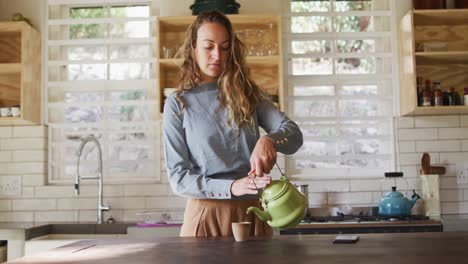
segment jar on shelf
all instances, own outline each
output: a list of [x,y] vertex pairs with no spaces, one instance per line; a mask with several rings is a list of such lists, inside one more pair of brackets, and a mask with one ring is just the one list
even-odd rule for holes
[[423,91],[422,100],[422,106],[431,106],[432,104],[433,99],[433,95],[431,87],[430,81],[428,78],[425,83],[425,87]]
[[468,87],[465,87],[464,90],[464,105],[467,106],[468,106]]
[[[442,89],[440,83],[440,81],[435,81],[433,82],[432,95],[432,105],[437,106],[442,106],[443,104]],[[436,90],[437,92],[437,99],[436,98]],[[436,99],[437,101],[436,103]]]
[[434,92],[434,106],[442,106],[443,104],[442,91],[439,89],[435,89]]

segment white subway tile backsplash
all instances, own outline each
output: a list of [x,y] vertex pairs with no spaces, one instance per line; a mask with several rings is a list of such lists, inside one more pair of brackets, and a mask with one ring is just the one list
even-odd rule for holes
[[399,152],[402,153],[407,153],[416,152],[416,146],[415,141],[400,141],[398,146],[399,148]]
[[8,172],[8,167],[9,163],[0,163],[0,176],[2,175],[6,175],[10,174]]
[[441,208],[442,214],[464,214],[468,213],[468,202],[442,202],[441,204]]
[[459,152],[461,148],[461,142],[457,140],[442,140],[438,141],[433,140],[429,141],[416,141],[416,151],[419,152]]
[[13,151],[13,161],[16,162],[47,162],[47,156],[46,158],[47,153],[43,150],[22,150],[20,151]]
[[[11,127],[0,127],[0,138],[8,138],[12,137],[13,132],[13,128]],[[0,143],[0,150],[2,146]]]
[[309,207],[316,207],[327,206],[328,201],[327,194],[326,192],[309,192],[308,199],[309,197]]
[[382,179],[378,179],[360,180],[354,180],[350,181],[350,185],[352,193],[353,192],[366,191],[370,191],[381,190],[383,179],[382,177]]
[[397,120],[397,128],[414,128],[415,126],[414,117],[398,117]]
[[463,127],[468,127],[468,115],[461,115],[460,118],[460,126]]
[[172,209],[181,208],[185,208],[186,200],[186,198],[178,196],[168,196],[162,197],[149,197],[145,198],[146,209],[147,208],[162,208],[167,209],[171,208]]
[[440,160],[442,164],[449,164],[464,163],[468,161],[468,152],[457,152],[451,153],[453,152],[448,152],[446,153],[440,153]]
[[46,222],[50,223],[55,222],[77,222],[78,220],[78,211],[38,211],[34,213],[34,221],[37,222]]
[[40,137],[43,138],[46,134],[47,136],[47,127],[43,126],[15,126],[17,127],[13,127],[13,137],[17,137],[30,138]]
[[[124,196],[124,186],[126,185],[106,185],[104,182],[103,193],[105,197],[120,197]],[[98,193],[95,193],[95,197],[97,194]]]
[[136,215],[138,212],[142,212],[146,210],[124,210],[123,215],[123,221],[130,222],[135,222],[142,221],[142,219]]
[[[51,186],[35,187],[35,196],[38,198],[58,198],[75,197],[75,193],[74,186],[69,185],[71,186]],[[97,197],[97,191],[95,196]],[[81,197],[81,192],[80,195]]]
[[398,139],[401,140],[429,140],[438,139],[438,129],[436,128],[418,128],[416,129],[399,129],[398,132]]
[[441,190],[446,189],[458,189],[458,185],[457,182],[456,177],[448,176],[442,176],[438,179],[440,179],[440,188]]
[[404,177],[407,178],[414,178],[418,177],[419,173],[420,166],[419,164],[417,165],[401,165],[399,171],[403,172]]
[[43,150],[47,148],[46,144],[46,140],[43,138],[0,138],[0,148],[3,150],[28,150],[41,149]]
[[62,199],[57,199],[57,209],[60,210],[78,210],[89,209],[93,209],[97,210],[98,199],[88,198],[66,198]]
[[0,212],[0,216],[1,222],[15,222],[13,223],[20,222],[33,222],[34,218],[34,212],[30,211],[26,212]]
[[12,207],[12,201],[10,200],[0,200],[0,211],[11,211]]
[[415,127],[418,128],[431,128],[450,127],[459,127],[460,123],[459,116],[417,116],[419,117],[415,117]]
[[348,180],[314,180],[312,181],[308,181],[300,182],[300,184],[308,184],[308,191],[311,192],[315,193],[328,192],[345,192],[350,191],[350,185]]
[[439,139],[468,139],[468,129],[464,128],[439,128]]
[[343,193],[328,193],[328,205],[345,204],[355,204],[372,203],[373,201],[372,192],[347,192]]
[[121,209],[144,209],[146,201],[144,197],[124,197],[123,200],[123,208]]
[[46,181],[45,176],[44,174],[26,174],[22,176],[22,182],[23,186],[42,186],[44,185]]
[[0,162],[8,162],[12,161],[12,156],[13,156],[11,151],[0,151]]
[[131,185],[130,184],[124,186],[124,196],[166,196],[170,194],[170,190],[169,192],[170,186],[167,184],[148,184],[144,185],[140,184],[140,185],[133,184]]
[[445,202],[464,201],[463,196],[464,196],[463,191],[464,190],[448,189],[443,189],[445,190],[440,190],[440,200]]
[[[421,165],[422,153],[402,153],[398,156],[400,156],[400,165]],[[433,158],[431,154],[431,163],[433,160]]]
[[33,211],[52,210],[56,210],[57,206],[56,201],[55,199],[23,199],[19,200],[13,200],[12,207],[13,211]]
[[21,163],[10,163],[8,166],[8,173],[11,174],[36,174],[40,173],[44,175],[45,171],[46,164],[41,162],[23,162]]
[[464,152],[468,151],[468,140],[462,140],[461,152],[462,151],[466,151]]
[[34,195],[34,187],[30,187],[24,186],[22,187],[21,198],[32,198],[36,197]]

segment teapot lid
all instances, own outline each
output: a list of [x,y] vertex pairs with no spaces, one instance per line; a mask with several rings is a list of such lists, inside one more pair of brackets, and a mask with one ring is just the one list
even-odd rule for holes
[[396,191],[396,186],[392,186],[392,191],[387,193],[386,196],[389,197],[401,197],[404,195],[400,192]]
[[282,195],[287,190],[289,183],[286,178],[282,176],[280,180],[273,180],[271,184],[266,187],[262,193],[262,200],[271,201],[276,199]]

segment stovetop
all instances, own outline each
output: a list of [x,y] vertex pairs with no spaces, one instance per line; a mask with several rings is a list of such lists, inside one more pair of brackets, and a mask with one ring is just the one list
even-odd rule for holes
[[317,223],[340,222],[347,223],[354,222],[352,223],[371,222],[393,222],[404,221],[408,222],[419,221],[425,221],[430,220],[429,217],[422,215],[398,216],[371,216],[362,214],[352,215],[347,215],[339,213],[338,215],[334,216],[306,216],[300,223]]

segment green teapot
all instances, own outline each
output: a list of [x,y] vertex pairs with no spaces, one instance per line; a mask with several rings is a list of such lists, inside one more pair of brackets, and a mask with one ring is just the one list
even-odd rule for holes
[[302,221],[306,214],[307,200],[306,196],[297,190],[294,185],[289,182],[286,176],[283,175],[279,180],[275,180],[263,190],[260,200],[264,209],[264,211],[254,206],[248,208],[246,213],[254,212],[262,221],[266,221],[270,227],[282,229],[282,230],[294,227]]

